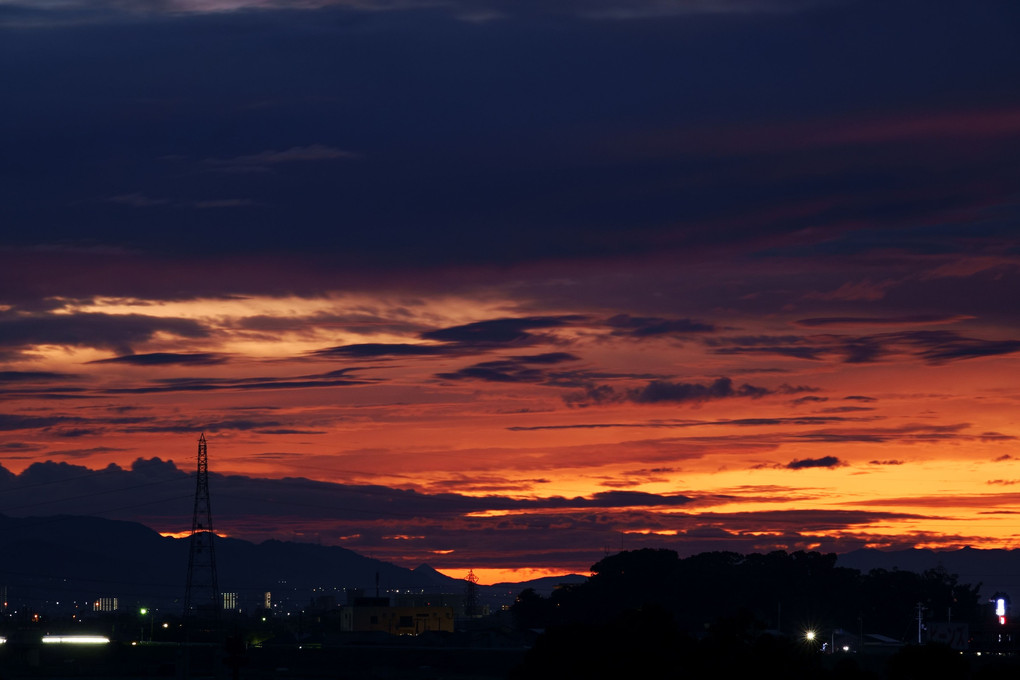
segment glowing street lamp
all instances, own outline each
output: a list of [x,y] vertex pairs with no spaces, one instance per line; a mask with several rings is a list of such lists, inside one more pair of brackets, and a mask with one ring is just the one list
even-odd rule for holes
[[149,640],[151,643],[153,636],[153,612],[149,608],[143,607],[138,610],[143,620],[143,624],[140,633],[140,638],[144,641],[144,619],[148,614],[150,622],[150,633]]

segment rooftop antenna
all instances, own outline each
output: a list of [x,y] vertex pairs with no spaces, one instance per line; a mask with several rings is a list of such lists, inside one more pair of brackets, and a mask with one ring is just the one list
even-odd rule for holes
[[196,479],[196,485],[185,598],[183,615],[186,621],[201,618],[215,625],[219,619],[220,602],[214,546],[214,533],[211,513],[208,480],[208,457],[206,440],[203,432],[198,441],[198,457]]

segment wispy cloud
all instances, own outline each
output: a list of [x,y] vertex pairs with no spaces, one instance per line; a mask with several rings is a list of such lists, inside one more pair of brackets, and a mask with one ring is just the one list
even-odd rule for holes
[[567,394],[564,399],[568,405],[581,407],[595,405],[628,402],[640,404],[681,403],[696,404],[715,400],[737,398],[759,399],[768,395],[796,393],[816,389],[809,387],[796,387],[784,385],[774,389],[747,383],[735,384],[729,377],[721,377],[710,383],[691,383],[654,380],[641,387],[618,390],[610,385],[596,385],[588,387],[583,392]]
[[717,337],[706,341],[714,353],[722,355],[773,355],[812,360],[836,358],[846,363],[869,363],[911,356],[935,365],[960,360],[1009,354],[1020,352],[1020,340],[1006,339],[988,339],[969,337],[952,331],[916,330],[860,336],[842,335]]
[[226,158],[210,158],[205,160],[206,164],[213,168],[229,172],[236,172],[267,171],[270,167],[282,164],[317,162],[344,160],[354,160],[363,157],[357,153],[337,148],[319,144],[314,144],[306,146],[297,146],[282,150],[267,150],[256,153]]
[[788,463],[783,467],[793,470],[798,470],[812,468],[832,468],[841,466],[845,464],[838,458],[834,456],[824,456],[819,458],[797,459]]
[[[144,16],[203,14],[218,14],[248,10],[271,11],[312,11],[330,7],[365,12],[438,9],[468,23],[483,23],[513,16],[543,14],[579,16],[592,19],[623,20],[694,14],[754,14],[799,11],[832,0],[638,0],[624,4],[617,0],[591,0],[579,3],[574,0],[554,0],[547,2],[507,2],[503,0],[457,0],[441,2],[437,0],[162,0],[158,3],[126,0],[45,0],[29,3],[24,0],[2,0],[0,7],[9,7],[5,24],[17,26],[36,26],[69,21],[73,18],[76,23],[115,20],[119,15]],[[57,15],[39,17],[39,13]]]
[[89,363],[106,364],[126,364],[142,366],[169,365],[173,364],[182,365],[209,365],[225,363],[228,359],[226,356],[213,353],[182,353],[158,352],[154,353],[125,355],[106,359],[96,360]]

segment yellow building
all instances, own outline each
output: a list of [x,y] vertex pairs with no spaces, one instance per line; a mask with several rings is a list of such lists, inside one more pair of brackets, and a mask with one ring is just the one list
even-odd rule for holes
[[437,631],[454,632],[454,611],[452,607],[446,606],[393,607],[382,605],[355,605],[342,607],[340,614],[340,630],[347,632],[384,632],[395,635],[416,635],[429,631]]

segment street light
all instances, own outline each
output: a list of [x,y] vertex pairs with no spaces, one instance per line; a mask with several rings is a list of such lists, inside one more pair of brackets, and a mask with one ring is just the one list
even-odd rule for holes
[[150,633],[149,640],[151,643],[153,636],[153,618],[152,613],[150,609],[145,607],[139,608],[139,612],[142,618],[142,626],[140,630],[140,637],[144,642],[144,619],[148,614],[150,621]]

